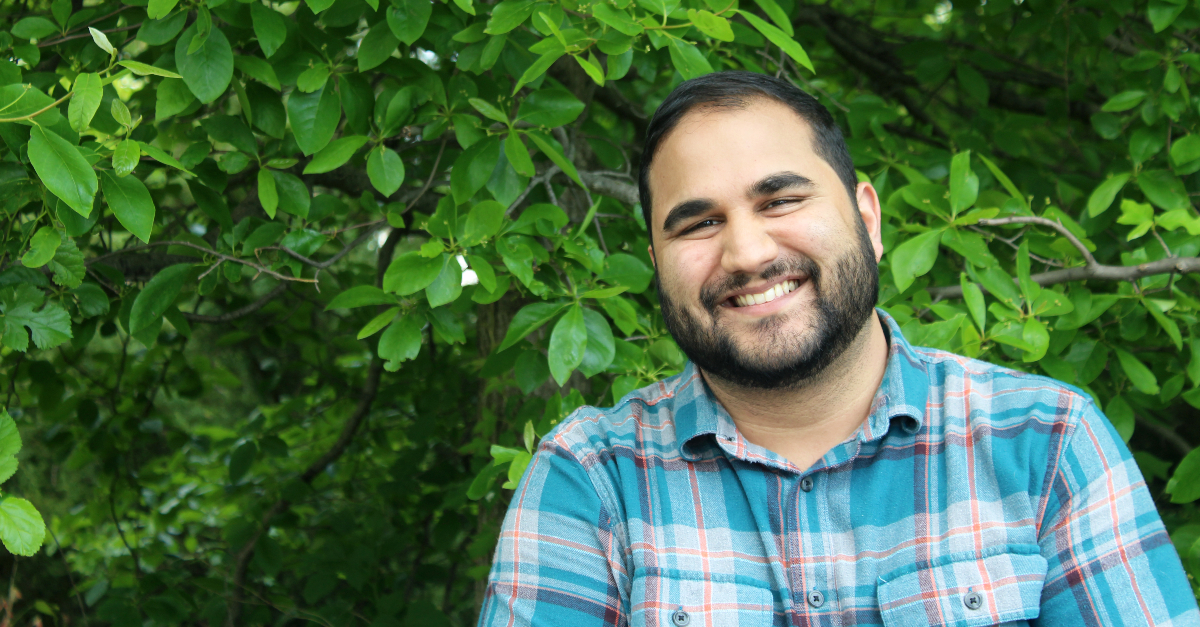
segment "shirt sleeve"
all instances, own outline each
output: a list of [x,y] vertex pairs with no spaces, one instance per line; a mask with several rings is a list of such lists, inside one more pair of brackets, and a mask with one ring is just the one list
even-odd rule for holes
[[582,463],[560,444],[547,437],[540,446],[515,493],[502,526],[479,621],[479,627],[560,626],[580,627],[626,625],[628,620],[628,581],[624,568],[625,543],[621,525],[613,518],[612,508],[606,506]]
[[1117,625],[1198,626],[1200,621],[1194,594],[1134,459],[1111,425],[1090,400],[1083,400],[1081,415],[1055,465],[1040,532],[1041,553],[1048,560],[1048,572],[1043,590],[1041,612],[1036,625]]

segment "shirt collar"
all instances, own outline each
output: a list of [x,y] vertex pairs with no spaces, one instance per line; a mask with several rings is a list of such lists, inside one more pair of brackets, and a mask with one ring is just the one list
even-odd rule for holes
[[[926,360],[903,336],[899,326],[892,317],[881,309],[876,309],[876,313],[884,324],[889,338],[889,353],[885,374],[873,401],[871,413],[859,433],[859,439],[865,442],[884,437],[894,418],[902,418],[901,426],[907,433],[915,433],[925,424],[925,410],[929,392],[929,379]],[[694,441],[702,436],[711,435],[737,449],[738,455],[745,453],[746,441],[739,437],[732,418],[711,392],[697,367],[689,359],[679,376],[673,404],[675,427],[681,455],[686,460],[696,460],[704,444]]]

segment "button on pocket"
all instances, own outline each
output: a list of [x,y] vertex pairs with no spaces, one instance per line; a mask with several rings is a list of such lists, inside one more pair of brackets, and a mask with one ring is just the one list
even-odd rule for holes
[[820,608],[824,603],[824,594],[818,590],[812,590],[807,595],[807,602],[814,608]]
[[964,605],[971,610],[978,610],[982,605],[982,595],[974,591],[969,591],[964,597]]
[[673,624],[677,627],[686,627],[690,622],[690,616],[686,611],[679,609],[672,614],[671,619]]

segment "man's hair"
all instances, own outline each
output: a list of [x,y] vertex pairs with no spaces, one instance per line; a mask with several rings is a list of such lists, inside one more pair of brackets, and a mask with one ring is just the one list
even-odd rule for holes
[[757,99],[766,98],[787,106],[809,125],[813,132],[813,151],[833,168],[845,186],[853,203],[857,179],[852,160],[840,129],[827,109],[808,93],[782,80],[766,75],[740,70],[732,70],[709,74],[683,82],[672,91],[656,111],[647,128],[639,174],[639,196],[647,229],[652,232],[649,172],[656,152],[660,144],[686,114],[696,108],[728,108],[743,109]]

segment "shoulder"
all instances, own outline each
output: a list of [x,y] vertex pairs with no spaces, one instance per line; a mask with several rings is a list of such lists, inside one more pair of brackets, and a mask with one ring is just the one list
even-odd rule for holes
[[612,407],[583,406],[574,411],[552,430],[543,440],[568,452],[586,466],[610,461],[615,457],[647,454],[647,450],[658,454],[669,453],[678,448],[675,426],[675,415],[678,408],[678,396],[696,382],[697,375],[679,374],[628,393]]
[[1030,421],[1040,422],[1070,432],[1088,415],[1099,413],[1090,396],[1080,388],[1049,377],[1030,373],[935,349],[923,347],[912,347],[912,355],[923,363],[930,380],[931,390],[935,390],[943,404],[953,407],[963,405],[972,420],[985,420],[995,425],[1022,423]]

